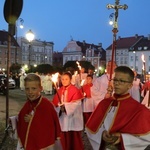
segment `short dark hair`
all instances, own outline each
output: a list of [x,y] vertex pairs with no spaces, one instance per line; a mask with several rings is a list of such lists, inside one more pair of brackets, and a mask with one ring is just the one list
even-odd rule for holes
[[91,77],[93,80],[93,75],[88,74],[87,77]]
[[133,70],[126,66],[117,66],[119,67],[115,68],[114,72],[117,73],[115,72],[120,72],[126,74],[130,75],[129,76],[129,79],[132,83],[134,79],[134,72],[132,71]]
[[72,75],[71,72],[67,71],[68,72],[65,72],[61,75],[65,75],[69,76],[70,79],[72,79]]
[[28,74],[27,75],[24,79],[25,82],[38,81],[41,87],[41,80],[40,76],[34,73],[30,73]]

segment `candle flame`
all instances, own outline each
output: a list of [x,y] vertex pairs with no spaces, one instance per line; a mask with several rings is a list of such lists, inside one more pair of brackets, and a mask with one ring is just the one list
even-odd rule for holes
[[78,66],[79,70],[81,70],[81,67],[79,62],[77,60],[76,63]]
[[54,83],[56,83],[58,79],[59,73],[58,72],[54,74],[52,74],[51,78]]
[[83,86],[85,80],[81,80],[81,84],[79,85]]
[[143,53],[141,57],[143,63],[144,62],[145,62],[144,54]]
[[75,71],[74,75],[76,76],[78,73],[78,71]]

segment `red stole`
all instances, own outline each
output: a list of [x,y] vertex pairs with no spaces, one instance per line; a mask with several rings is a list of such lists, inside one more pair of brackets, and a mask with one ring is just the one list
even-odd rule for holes
[[27,123],[24,121],[24,117],[25,115],[30,113],[31,111],[31,102],[29,101],[27,101],[21,110],[18,116],[18,123],[17,128],[18,136],[25,150],[36,150],[48,147],[54,144],[56,139],[60,137],[61,131],[58,119],[58,117],[54,108],[54,107],[48,99],[41,97],[38,103],[34,108],[34,114],[31,119],[29,123]]
[[87,84],[82,87],[83,88],[83,92],[86,93],[86,97],[89,98],[91,98],[91,87],[93,86],[92,82],[91,84]]
[[73,85],[71,84],[67,87],[62,86],[59,90],[58,90],[58,94],[57,93],[55,95],[52,102],[55,106],[58,106],[59,100],[59,98],[58,96],[59,93],[60,97],[62,97],[62,94],[63,96],[65,89],[67,93],[65,98],[65,102],[68,102],[75,101],[83,99],[83,96],[80,90]]
[[[128,94],[122,96],[118,96],[114,94],[114,96],[110,98],[102,100],[98,105],[95,110],[92,114],[88,121],[86,125],[87,129],[88,129],[92,132],[96,133],[101,126],[105,118],[108,111],[112,104],[112,103],[116,102],[116,103],[118,106],[117,115],[116,113],[113,121],[110,127],[109,132],[112,133],[118,132],[123,133],[127,133],[137,135],[144,134],[148,134],[146,133],[150,132],[150,110],[148,110],[145,106],[141,104],[136,101]],[[142,122],[142,126],[141,124]]]

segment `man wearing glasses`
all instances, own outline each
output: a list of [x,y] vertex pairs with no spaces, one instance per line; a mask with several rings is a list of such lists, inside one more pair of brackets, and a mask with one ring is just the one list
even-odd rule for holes
[[144,150],[150,143],[150,110],[146,108],[146,107],[135,100],[131,97],[128,91],[132,86],[134,78],[134,74],[132,70],[128,67],[124,66],[120,66],[115,69],[115,72],[113,80],[112,78],[113,83],[114,93],[112,97],[102,100],[98,105],[94,112],[93,112],[86,125],[86,132],[91,144],[93,148],[93,150],[102,150],[106,149],[121,150]]

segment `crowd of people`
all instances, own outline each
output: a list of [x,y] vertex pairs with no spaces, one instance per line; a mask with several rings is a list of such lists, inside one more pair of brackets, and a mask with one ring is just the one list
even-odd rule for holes
[[[49,100],[40,94],[45,91],[45,94],[52,94],[53,85],[51,77],[49,74],[45,76],[34,73],[27,74],[23,78],[23,89],[27,96],[27,101],[16,118],[17,120],[18,143],[17,150],[42,150],[84,150],[84,147],[81,134],[84,131],[88,138],[92,146],[93,150],[103,150],[107,149],[120,150],[144,150],[150,143],[150,111],[148,105],[142,102],[150,88],[147,84],[142,85],[139,79],[137,79],[136,73],[126,66],[118,66],[113,62],[109,61],[106,67],[107,72],[100,77],[96,77],[93,69],[89,68],[87,72],[85,72],[85,68],[81,67],[78,74],[76,71],[73,75],[69,72],[65,72],[59,76],[56,84],[57,86],[57,91],[54,95],[52,100]],[[145,93],[142,96],[141,93]]]

